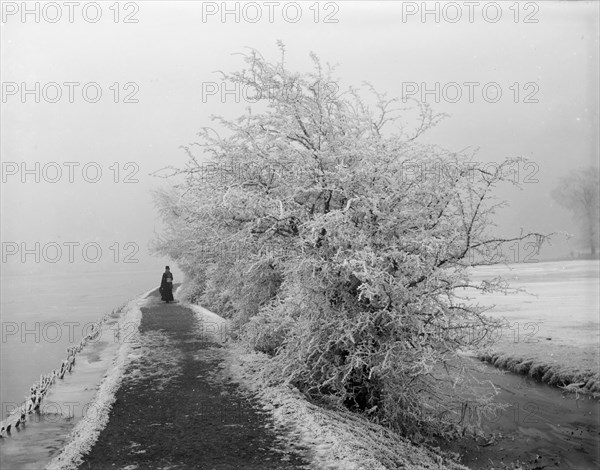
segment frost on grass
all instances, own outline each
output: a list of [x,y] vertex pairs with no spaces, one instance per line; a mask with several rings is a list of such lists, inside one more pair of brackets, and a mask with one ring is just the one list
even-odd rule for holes
[[402,468],[407,470],[418,469],[468,469],[449,458],[424,447],[416,446],[389,429],[374,423],[359,415],[340,408],[328,408],[310,403],[297,389],[287,386],[269,384],[260,373],[267,356],[259,353],[247,353],[241,345],[230,345],[227,369],[232,378],[257,395],[266,410],[270,411],[277,426],[289,430],[287,434],[298,446],[298,441],[313,451],[313,462],[316,468],[348,470],[380,470]]
[[600,375],[597,371],[587,370],[581,370],[575,365],[578,361],[573,361],[569,365],[536,358],[515,356],[514,354],[497,351],[484,351],[477,354],[479,359],[501,369],[510,371],[521,375],[525,375],[547,384],[557,386],[567,392],[589,395],[600,399]]

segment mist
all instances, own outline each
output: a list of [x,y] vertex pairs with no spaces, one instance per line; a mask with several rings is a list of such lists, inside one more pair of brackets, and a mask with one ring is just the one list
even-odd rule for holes
[[[137,2],[138,11],[121,10],[118,22],[106,3],[99,22],[84,21],[76,11],[70,23],[66,6],[59,21],[46,21],[55,12],[41,10],[39,19],[7,11],[3,5],[2,46],[2,274],[159,270],[169,261],[151,256],[149,244],[164,228],[153,204],[152,190],[170,185],[172,181],[152,175],[167,166],[184,167],[187,157],[181,146],[194,142],[199,128],[213,125],[210,115],[237,116],[250,104],[240,90],[212,92],[208,84],[220,85],[219,70],[230,72],[243,67],[237,53],[253,47],[272,60],[278,59],[277,39],[285,43],[288,68],[305,72],[311,65],[309,54],[313,50],[324,63],[337,64],[340,90],[367,82],[391,97],[408,96],[426,101],[437,112],[449,115],[422,140],[454,151],[477,150],[473,160],[486,163],[503,161],[507,157],[524,156],[532,165],[517,169],[523,189],[503,188],[497,193],[511,204],[497,215],[498,230],[507,234],[524,229],[545,232],[578,232],[571,215],[552,200],[549,193],[570,169],[598,163],[598,4],[594,2],[539,2],[537,11],[521,9],[516,22],[515,11],[503,8],[501,20],[494,22],[475,9],[472,22],[465,8],[459,21],[448,22],[449,10],[436,15],[409,14],[403,2],[331,2],[320,5],[319,16],[305,4],[296,23],[276,12],[270,22],[266,5],[260,21],[248,22],[249,9],[223,16],[218,2]],[[580,249],[576,240],[559,236],[539,254],[539,260],[558,258]]]

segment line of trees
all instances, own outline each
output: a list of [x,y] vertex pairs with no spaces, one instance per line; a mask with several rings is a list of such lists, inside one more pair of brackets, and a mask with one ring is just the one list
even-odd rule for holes
[[[412,437],[430,434],[448,437],[477,429],[463,419],[467,415],[481,417],[494,412],[493,389],[476,382],[461,351],[488,341],[501,322],[484,314],[486,310],[459,293],[474,289],[489,291],[508,289],[501,279],[479,284],[470,281],[468,267],[476,263],[470,253],[525,239],[542,244],[547,236],[536,233],[520,233],[511,238],[494,237],[493,213],[505,203],[494,198],[493,189],[500,183],[515,184],[506,168],[516,163],[510,159],[491,172],[471,165],[473,155],[452,153],[420,142],[419,137],[442,119],[425,104],[414,102],[419,116],[412,128],[403,121],[405,110],[397,99],[389,99],[368,85],[366,97],[356,88],[331,94],[334,70],[312,55],[314,69],[308,73],[293,73],[286,68],[284,47],[280,44],[281,60],[272,64],[255,50],[242,55],[246,68],[222,77],[231,84],[269,90],[293,87],[302,93],[270,93],[237,119],[215,118],[220,130],[202,128],[198,142],[184,147],[189,157],[187,167],[166,169],[164,175],[177,175],[182,181],[169,190],[156,192],[156,203],[168,229],[155,243],[155,252],[173,258],[188,277],[187,296],[233,321],[240,339],[270,357],[263,372],[268,380],[291,384],[310,397],[359,411]],[[274,170],[250,172],[243,178],[207,178],[206,162],[225,168],[253,165]],[[406,165],[438,165],[466,169],[443,177],[406,177]],[[206,245],[245,246],[235,257],[205,258]],[[478,334],[463,335],[465,325]]]

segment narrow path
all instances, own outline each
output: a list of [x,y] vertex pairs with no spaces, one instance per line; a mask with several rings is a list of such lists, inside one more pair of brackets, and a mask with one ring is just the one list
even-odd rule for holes
[[224,355],[221,346],[203,335],[201,325],[192,311],[177,304],[164,304],[154,292],[149,308],[142,308],[142,318],[140,326],[140,344],[135,350],[137,355],[128,366],[111,412],[109,422],[89,454],[85,456],[80,469],[246,469],[271,469],[286,470],[310,468],[303,449],[287,446],[280,432],[276,433],[268,416],[256,401],[219,373]]

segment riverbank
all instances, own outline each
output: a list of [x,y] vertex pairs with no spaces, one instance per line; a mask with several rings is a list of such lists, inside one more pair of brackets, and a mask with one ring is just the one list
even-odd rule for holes
[[[480,367],[476,375],[480,381],[493,383],[498,393],[495,398],[496,402],[505,404],[506,408],[497,414],[483,419],[482,423],[485,439],[460,439],[450,442],[440,442],[440,447],[445,450],[459,453],[463,464],[474,470],[508,469],[535,470],[552,468],[578,470],[593,470],[600,467],[600,403],[589,395],[585,396],[569,393],[526,376],[503,371],[488,365],[478,363]],[[467,414],[466,419],[475,418]]]
[[298,469],[309,468],[301,449],[291,449],[281,444],[268,425],[268,417],[256,402],[238,393],[235,385],[214,379],[224,350],[218,341],[206,334],[192,310],[177,304],[163,304],[155,291],[142,311],[138,335],[132,344],[133,354],[126,368],[106,425],[101,431],[90,451],[77,462],[80,469],[126,468],[130,469],[175,468],[199,468]]
[[140,296],[128,303],[119,315],[114,314],[97,342],[87,345],[78,356],[77,366],[50,389],[43,407],[28,419],[27,423],[2,442],[2,465],[12,469],[141,468],[304,469],[383,469],[390,468],[467,470],[435,452],[414,445],[385,429],[344,410],[328,410],[307,402],[300,393],[285,387],[260,387],[254,370],[261,355],[244,352],[239,344],[224,341],[228,338],[227,321],[199,306],[161,303],[155,291]]
[[130,356],[105,425],[88,453],[79,457],[55,460],[53,468],[101,469],[106,468],[150,469],[155,468],[268,469],[383,469],[390,468],[467,470],[432,451],[415,446],[385,429],[348,412],[327,410],[308,403],[299,393],[284,387],[260,387],[254,369],[258,355],[244,352],[238,344],[224,344],[224,320],[200,307],[161,303],[155,292],[143,307],[138,336],[132,339]]
[[[507,347],[477,352],[478,359],[502,370],[529,377],[542,383],[557,387],[567,392],[576,394],[589,395],[594,398],[600,398],[600,374],[597,369],[600,360],[596,351],[583,351],[578,347],[563,348],[553,353],[543,350],[536,353],[530,351],[519,353]],[[597,365],[595,370],[583,364],[591,361]],[[549,363],[548,356],[552,356]]]
[[[416,446],[386,428],[370,422],[362,416],[344,410],[311,404],[296,390],[267,383],[260,374],[266,355],[246,351],[241,345],[232,345],[227,368],[228,373],[255,393],[272,412],[276,423],[285,428],[293,428],[298,438],[314,450],[314,461],[318,463],[318,468],[373,469],[421,468],[420,464],[427,468],[431,461],[441,463],[442,468],[468,468],[472,470],[532,470],[544,468],[565,468],[581,470],[592,470],[600,464],[600,441],[598,430],[600,406],[597,400],[562,393],[558,389],[525,377],[480,364],[472,370],[482,383],[492,382],[497,390],[496,402],[506,404],[506,409],[494,416],[483,420],[482,424],[485,438],[465,438],[452,441],[436,441],[441,451],[432,447]],[[460,456],[459,464],[446,458],[447,452]]]
[[[51,373],[54,368],[59,369],[67,348],[76,346],[106,314],[131,301],[133,294],[144,293],[157,283],[156,271],[101,272],[81,274],[58,271],[51,275],[3,276],[0,304],[3,337],[0,346],[0,393],[3,405],[12,404],[20,405],[32,384],[40,379],[40,375]],[[113,344],[113,332],[109,329],[103,333],[99,340],[94,342],[94,348],[106,340]],[[0,420],[11,410],[5,405]],[[78,363],[74,369],[77,373],[82,369]]]
[[[122,328],[121,349],[117,359],[106,373],[99,392],[87,403],[93,405],[92,419],[77,425],[63,450],[47,468],[126,468],[130,470],[149,468],[340,469],[468,469],[448,458],[446,452],[462,453],[462,463],[473,469],[509,468],[532,469],[548,466],[556,468],[594,468],[598,462],[597,403],[572,396],[562,397],[560,391],[513,374],[502,373],[491,367],[482,379],[491,381],[502,391],[497,400],[510,404],[506,413],[484,424],[489,441],[460,440],[442,445],[443,451],[414,445],[391,431],[346,410],[310,403],[295,389],[266,383],[259,373],[266,356],[245,350],[239,343],[227,341],[229,330],[227,321],[207,310],[195,305],[161,303],[155,291],[145,299],[137,298],[137,312]],[[26,442],[28,430],[18,435]]]
[[344,409],[310,403],[298,390],[285,386],[275,386],[264,381],[260,371],[267,358],[264,354],[246,351],[241,345],[235,344],[230,347],[226,369],[227,373],[257,397],[272,414],[275,424],[278,428],[290,430],[290,435],[297,442],[301,442],[311,450],[315,468],[348,470],[425,469],[438,469],[469,470],[445,454],[421,445],[417,446],[385,427],[374,423],[362,416]]
[[[137,297],[93,323],[89,334],[78,343],[68,348],[67,359],[61,362],[55,358],[57,369],[44,374],[24,403],[3,401],[3,406],[14,410],[3,422],[3,431],[0,443],[0,460],[2,468],[35,470],[46,468],[52,458],[65,446],[78,452],[86,447],[81,443],[82,438],[91,434],[89,431],[98,425],[99,412],[106,406],[105,400],[112,395],[105,390],[117,387],[121,366],[127,353],[126,335],[116,336],[117,331],[127,332],[136,329],[139,308],[148,292]],[[7,423],[11,423],[11,430],[7,431]],[[20,420],[20,425],[16,426],[15,420]]]

